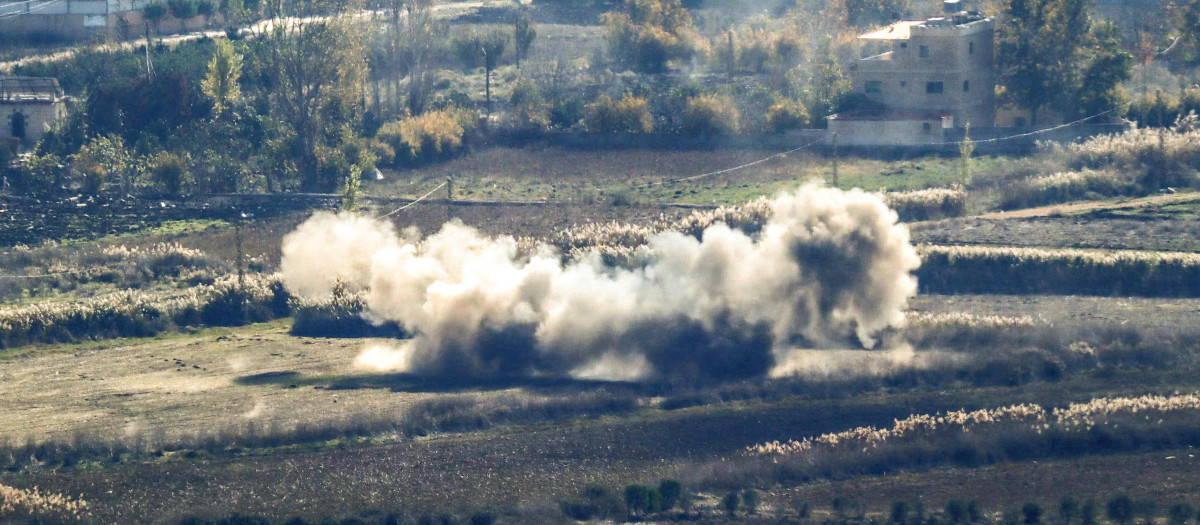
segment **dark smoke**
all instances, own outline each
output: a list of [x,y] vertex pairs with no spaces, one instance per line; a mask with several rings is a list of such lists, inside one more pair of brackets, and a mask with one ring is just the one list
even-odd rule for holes
[[283,275],[290,291],[305,297],[327,296],[337,281],[365,291],[371,319],[397,322],[417,336],[394,349],[371,348],[359,361],[376,367],[452,377],[563,376],[620,379],[680,378],[713,379],[758,377],[771,373],[796,348],[872,348],[881,330],[903,324],[903,310],[916,288],[912,273],[920,262],[895,214],[875,195],[810,186],[772,200],[770,220],[754,237],[719,224],[706,228],[700,240],[671,231],[651,237],[647,262],[633,269],[606,267],[597,256],[564,263],[561,255],[543,245],[531,256],[520,256],[514,238],[491,238],[453,221],[423,240],[411,232],[402,238],[389,224],[355,216],[318,213],[284,239]]

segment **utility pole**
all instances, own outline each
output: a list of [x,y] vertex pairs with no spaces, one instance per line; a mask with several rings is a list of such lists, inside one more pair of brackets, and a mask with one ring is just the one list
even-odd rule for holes
[[832,184],[834,188],[839,188],[838,160],[838,133],[834,132],[832,134]]
[[154,73],[150,50],[151,42],[150,23],[147,21],[145,25],[145,36],[146,40],[145,55],[145,64],[148,78],[154,79]]
[[452,216],[451,209],[453,202],[453,177],[449,175],[446,179],[446,221],[449,222]]

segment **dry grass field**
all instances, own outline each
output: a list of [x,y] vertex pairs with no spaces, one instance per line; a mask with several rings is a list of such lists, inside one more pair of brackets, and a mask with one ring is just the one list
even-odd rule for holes
[[[639,385],[540,378],[489,382],[383,374],[354,366],[358,354],[383,340],[291,336],[289,319],[232,328],[190,328],[156,337],[21,347],[0,352],[0,446],[29,452],[42,443],[55,443],[57,457],[98,444],[115,452],[72,459],[11,458],[0,482],[18,488],[40,487],[87,499],[95,523],[177,523],[185,515],[217,517],[240,511],[280,522],[292,516],[375,519],[368,511],[468,515],[478,508],[497,508],[502,524],[568,522],[557,504],[596,482],[620,491],[623,485],[676,477],[694,492],[703,519],[720,520],[719,502],[738,456],[750,445],[889,423],[913,414],[1031,403],[1052,407],[1099,397],[1194,391],[1197,362],[1193,354],[1137,345],[1165,333],[1192,349],[1189,328],[1200,315],[1200,299],[965,294],[919,295],[909,303],[912,315],[1017,320],[1013,344],[1043,345],[1040,334],[1054,331],[1087,340],[1093,330],[1114,333],[1110,361],[1062,364],[1058,351],[1004,346],[1004,326],[977,329],[975,348],[939,349],[1020,367],[1030,355],[1060,368],[1048,375],[1036,371],[1014,382],[992,380],[995,369],[942,367],[866,378],[844,371],[800,378],[700,385]],[[389,217],[396,226],[433,231],[450,217],[490,233],[546,238],[578,224],[614,222],[641,224],[684,217],[697,206],[736,203],[798,187],[807,177],[828,175],[828,159],[805,154],[774,159],[741,172],[668,185],[657,183],[758,160],[772,152],[594,152],[532,147],[521,150],[490,148],[441,164],[388,175],[366,187],[372,197],[414,198],[454,176],[454,205],[447,207],[442,193]],[[1200,498],[1200,478],[1186,449],[1147,443],[1109,454],[963,467],[916,468],[880,475],[834,476],[798,484],[765,485],[761,519],[788,519],[795,501],[810,501],[824,518],[834,496],[851,495],[876,514],[896,500],[922,500],[936,510],[949,498],[976,498],[991,515],[1032,500],[1050,506],[1062,495],[1103,498],[1118,491],[1170,501]],[[1118,202],[1022,216],[967,217],[910,224],[914,241],[938,244],[1196,251],[1196,202],[1184,195],[1167,202]],[[236,255],[232,222],[212,218],[159,223],[138,216],[131,233],[77,239],[59,249],[175,242],[208,253],[231,268]],[[907,160],[848,159],[840,165],[842,182],[875,191],[945,187],[956,175],[955,158],[931,157]],[[242,228],[246,249],[261,270],[277,270],[282,239],[316,207],[333,207],[333,199],[275,206]],[[985,211],[989,194],[969,189],[968,214]],[[367,199],[367,211],[380,216],[404,203]],[[979,170],[1002,169],[1012,158],[977,158]]]

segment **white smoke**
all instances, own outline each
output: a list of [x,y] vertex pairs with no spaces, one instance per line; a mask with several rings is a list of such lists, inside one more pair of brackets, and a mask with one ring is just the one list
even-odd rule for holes
[[717,378],[764,376],[794,348],[872,348],[881,329],[902,326],[907,301],[917,290],[912,271],[920,264],[906,229],[876,195],[810,186],[772,200],[772,216],[754,237],[718,223],[704,230],[701,240],[671,231],[650,238],[647,262],[633,269],[606,267],[598,256],[567,262],[552,248],[540,245],[532,255],[521,256],[513,237],[488,237],[455,221],[421,241],[413,233],[402,239],[389,224],[353,215],[316,214],[284,239],[282,270],[289,291],[303,297],[328,297],[337,281],[365,291],[370,319],[397,322],[415,335],[396,349],[373,348],[358,364],[421,373],[465,376],[564,375],[629,379],[658,377]]

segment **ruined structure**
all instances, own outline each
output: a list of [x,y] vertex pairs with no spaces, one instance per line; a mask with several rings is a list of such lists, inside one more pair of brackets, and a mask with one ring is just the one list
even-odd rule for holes
[[52,78],[8,76],[0,76],[0,138],[14,138],[20,141],[22,146],[28,148],[36,144],[47,130],[66,114],[64,94],[56,79]]

